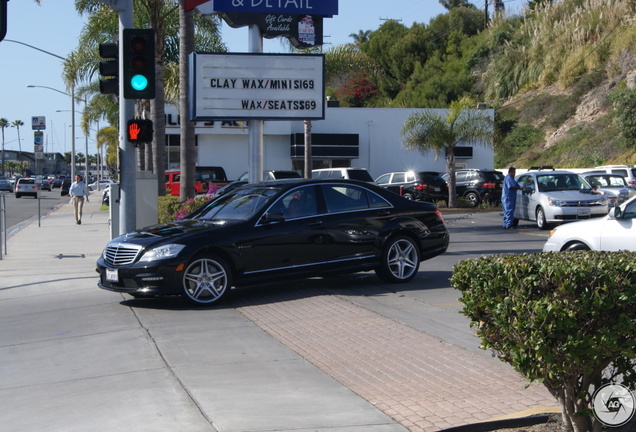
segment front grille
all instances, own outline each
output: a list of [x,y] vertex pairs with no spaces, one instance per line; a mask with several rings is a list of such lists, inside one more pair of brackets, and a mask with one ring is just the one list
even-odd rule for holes
[[562,207],[593,207],[602,206],[601,202],[597,201],[567,201],[562,204]]
[[110,265],[117,267],[132,264],[138,256],[141,250],[141,246],[122,243],[112,243],[107,245],[104,256],[105,261]]

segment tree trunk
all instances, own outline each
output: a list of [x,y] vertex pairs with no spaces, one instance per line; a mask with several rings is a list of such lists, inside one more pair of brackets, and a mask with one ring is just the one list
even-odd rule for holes
[[446,151],[446,159],[447,171],[449,175],[448,180],[448,208],[454,208],[457,206],[456,181],[455,174],[456,170],[455,165],[454,149],[449,147]]
[[180,196],[182,201],[195,196],[195,183],[196,153],[194,129],[194,123],[188,120],[188,105],[189,55],[193,52],[194,46],[194,21],[192,16],[192,12],[185,12],[184,7],[184,2],[179,2],[180,42],[180,98],[180,153],[181,157],[180,164],[181,175],[180,190]]
[[152,166],[147,168],[157,175],[158,187],[158,196],[163,196],[166,194],[165,183],[165,151],[166,147],[165,126],[165,102],[164,79],[163,65],[161,60],[161,56],[158,56],[155,61],[157,62],[156,71],[156,95],[155,99],[151,100],[151,109],[153,121],[153,140],[151,154]]
[[304,178],[308,179],[312,179],[312,150],[311,135],[312,125],[311,120],[304,120]]

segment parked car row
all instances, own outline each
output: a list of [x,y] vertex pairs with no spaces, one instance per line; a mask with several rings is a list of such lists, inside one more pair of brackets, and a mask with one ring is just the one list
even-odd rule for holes
[[[448,190],[449,174],[429,171],[407,171],[403,172],[391,172],[383,174],[374,181],[379,185],[406,198],[430,202],[448,200]],[[495,204],[500,203],[504,177],[501,172],[490,169],[458,169],[455,173],[455,180],[457,197],[465,199],[471,206],[475,207],[484,202]]]

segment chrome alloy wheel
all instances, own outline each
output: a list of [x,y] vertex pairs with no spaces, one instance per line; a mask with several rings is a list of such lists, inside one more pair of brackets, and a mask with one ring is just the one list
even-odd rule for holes
[[231,282],[231,277],[227,265],[220,259],[213,257],[200,257],[192,261],[185,270],[183,277],[183,284],[184,294],[189,302],[199,305],[206,305],[220,301],[229,289]]

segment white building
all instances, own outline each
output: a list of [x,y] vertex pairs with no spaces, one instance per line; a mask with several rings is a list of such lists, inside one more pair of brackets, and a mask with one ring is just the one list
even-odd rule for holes
[[[344,167],[348,166],[368,169],[374,179],[386,172],[414,169],[420,170],[444,172],[446,168],[443,154],[437,161],[433,152],[424,155],[417,151],[406,150],[402,145],[401,129],[408,116],[420,109],[350,108],[326,107],[325,120],[312,120],[312,154],[313,168]],[[239,122],[219,121],[197,122],[195,130],[197,142],[197,166],[223,166],[230,179],[235,179],[248,170],[248,126]],[[304,123],[300,121],[264,121],[264,141],[263,170],[302,170],[304,159]],[[456,163],[458,168],[494,168],[494,150],[488,146],[466,146],[456,149]],[[168,169],[179,169],[179,130],[177,110],[173,107],[166,107],[166,129],[168,150],[167,161]],[[482,110],[493,119],[494,110]],[[447,110],[439,110],[441,114]]]

